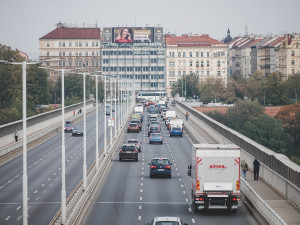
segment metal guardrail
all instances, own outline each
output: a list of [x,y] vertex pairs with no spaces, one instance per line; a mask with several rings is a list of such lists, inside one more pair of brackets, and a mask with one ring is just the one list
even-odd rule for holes
[[241,178],[241,189],[247,198],[248,199],[249,199],[256,209],[269,223],[273,225],[287,225],[287,224],[271,207],[259,196],[243,178]]

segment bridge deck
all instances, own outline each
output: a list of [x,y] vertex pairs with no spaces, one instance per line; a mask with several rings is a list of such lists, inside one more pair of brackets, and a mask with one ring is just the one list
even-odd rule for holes
[[[248,171],[246,176],[246,180],[256,193],[278,214],[287,224],[292,225],[300,225],[300,210],[298,209],[273,189],[265,182],[261,179],[254,181],[254,176],[252,171]],[[188,121],[185,120],[184,123],[188,123],[195,131],[199,130],[199,134],[204,132],[200,130],[199,125],[198,119],[194,116],[190,114]],[[175,109],[180,116],[185,119],[184,113],[185,113],[180,106]],[[224,140],[225,143],[228,142]]]

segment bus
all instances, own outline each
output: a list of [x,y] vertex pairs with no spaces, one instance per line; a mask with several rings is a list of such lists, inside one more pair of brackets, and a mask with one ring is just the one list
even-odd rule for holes
[[151,91],[147,92],[138,92],[138,97],[137,95],[138,100],[143,100],[141,99],[147,100],[158,101],[160,99],[165,99],[166,97],[166,92],[164,91],[154,91],[150,92]]

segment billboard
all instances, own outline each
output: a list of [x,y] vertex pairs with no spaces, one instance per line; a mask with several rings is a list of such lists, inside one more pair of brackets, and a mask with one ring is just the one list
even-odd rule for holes
[[115,27],[111,28],[103,28],[103,43],[153,43],[158,42],[163,43],[164,39],[163,32],[163,28],[155,27]]

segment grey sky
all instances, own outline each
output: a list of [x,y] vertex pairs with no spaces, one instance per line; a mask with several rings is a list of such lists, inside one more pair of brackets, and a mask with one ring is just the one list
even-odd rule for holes
[[7,0],[0,0],[0,44],[11,46],[13,49],[17,48],[36,59],[39,53],[39,46],[38,39],[49,32],[56,28],[55,24],[59,22],[77,24],[97,24],[100,28],[112,26],[147,26],[145,25],[154,26],[159,23],[163,27],[165,32],[175,33],[179,35],[190,32],[194,34],[207,34],[216,39],[221,39],[225,37],[229,25],[232,37],[245,34],[245,28],[246,24],[248,28],[248,33],[257,34],[280,34],[286,32],[300,32],[299,16],[300,2],[299,0],[226,0],[113,0]]

